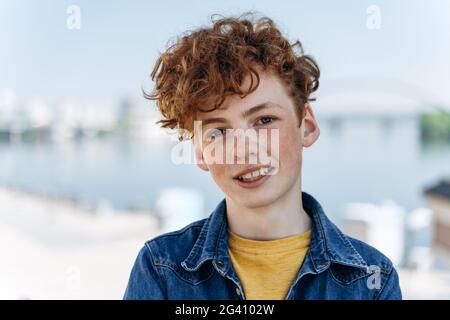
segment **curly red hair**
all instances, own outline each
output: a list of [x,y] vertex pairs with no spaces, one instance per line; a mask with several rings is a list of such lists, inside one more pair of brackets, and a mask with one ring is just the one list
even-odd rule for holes
[[[310,100],[310,94],[318,89],[320,72],[319,67],[312,57],[304,54],[300,40],[291,44],[281,33],[270,18],[266,17],[255,19],[253,13],[246,13],[236,18],[228,18],[222,17],[216,21],[211,17],[213,24],[210,28],[201,28],[179,37],[157,60],[150,76],[156,84],[152,93],[144,93],[144,97],[155,101],[164,119],[157,122],[165,128],[182,129],[183,133],[179,135],[179,140],[183,140],[188,132],[193,138],[193,127],[197,110],[210,111],[218,109],[228,95],[238,94],[243,98],[255,90],[259,84],[259,77],[257,67],[274,72],[286,85],[287,91],[298,108],[298,115],[303,119],[305,103]],[[250,88],[243,91],[241,87],[244,78],[253,74],[257,80],[255,85],[252,76]]]

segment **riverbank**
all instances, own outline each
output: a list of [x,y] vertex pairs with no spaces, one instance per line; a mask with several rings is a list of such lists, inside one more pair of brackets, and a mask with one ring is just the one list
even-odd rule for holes
[[93,208],[78,205],[72,201],[45,198],[18,190],[0,188],[0,252],[2,256],[0,270],[0,299],[120,299],[123,294],[134,259],[145,241],[157,234],[158,226],[157,220],[147,211],[117,211],[104,205]]

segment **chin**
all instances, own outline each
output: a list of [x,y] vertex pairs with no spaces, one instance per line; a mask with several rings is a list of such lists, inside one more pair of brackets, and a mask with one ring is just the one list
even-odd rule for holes
[[247,195],[242,194],[232,197],[233,201],[244,207],[249,208],[255,208],[264,207],[269,205],[275,201],[278,197],[278,196],[269,191],[265,191],[264,193],[260,194],[256,192],[252,194],[245,194]]

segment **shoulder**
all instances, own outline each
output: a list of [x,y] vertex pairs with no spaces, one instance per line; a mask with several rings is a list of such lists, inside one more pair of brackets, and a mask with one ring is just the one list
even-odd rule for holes
[[163,270],[168,268],[187,281],[193,282],[197,279],[192,279],[181,270],[180,263],[189,253],[194,245],[200,231],[206,219],[193,222],[181,229],[175,231],[162,234],[149,240],[141,247],[131,272],[126,291],[124,295],[124,299],[167,299],[167,284],[164,279]]
[[[342,284],[348,284],[355,283],[361,287],[357,290],[363,299],[401,299],[402,297],[398,274],[392,261],[387,256],[377,249],[365,242],[341,233],[341,237],[346,244],[345,247],[350,248],[352,253],[348,255],[346,260],[334,260],[335,263],[331,266],[330,270],[335,280]],[[365,293],[369,293],[366,297]]]
[[193,222],[178,230],[164,233],[146,241],[143,250],[145,250],[151,254],[154,265],[164,265],[171,264],[178,265],[188,256],[194,245],[200,233],[200,232],[208,218],[204,218]]
[[365,285],[370,289],[376,289],[374,292],[374,298],[384,300],[402,300],[402,293],[400,285],[400,281],[398,273],[392,262],[388,257],[372,246],[362,241],[347,236],[355,248],[360,254],[366,262],[368,266],[367,269],[367,273],[369,277]]
[[384,254],[380,251],[374,247],[365,242],[352,237],[347,235],[344,236],[349,240],[351,245],[355,250],[367,264],[370,270],[374,272],[378,271],[386,274],[390,274],[394,268],[391,260]]

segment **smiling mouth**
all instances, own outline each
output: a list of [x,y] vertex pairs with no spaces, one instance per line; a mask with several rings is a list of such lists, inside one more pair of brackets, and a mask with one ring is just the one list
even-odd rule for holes
[[236,178],[237,180],[245,182],[250,182],[258,180],[265,176],[266,176],[272,173],[275,168],[273,167],[264,167],[245,174]]

